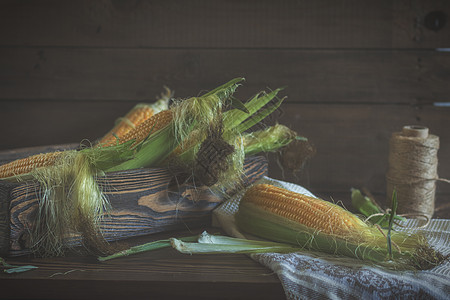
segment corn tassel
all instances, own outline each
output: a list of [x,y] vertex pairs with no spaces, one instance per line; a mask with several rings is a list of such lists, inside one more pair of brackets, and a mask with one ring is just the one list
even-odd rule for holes
[[251,187],[247,190],[241,201],[236,219],[238,226],[245,232],[264,238],[275,241],[292,244],[308,249],[352,257],[395,268],[413,267],[417,269],[425,269],[433,267],[445,259],[442,255],[430,248],[424,237],[418,234],[410,234],[398,232],[392,232],[391,237],[393,246],[393,253],[389,253],[386,233],[381,228],[369,225],[360,220],[357,216],[334,204],[323,200],[307,196],[267,184],[259,184]]

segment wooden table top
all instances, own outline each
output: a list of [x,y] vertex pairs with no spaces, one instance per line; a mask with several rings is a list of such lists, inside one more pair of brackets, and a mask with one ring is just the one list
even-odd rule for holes
[[[11,257],[6,259],[10,265],[32,265],[38,267],[38,269],[16,274],[0,273],[1,298],[18,299],[151,299],[183,298],[188,299],[254,299],[284,299],[285,297],[280,281],[274,273],[245,255],[241,254],[211,255],[188,255],[180,253],[171,248],[166,248],[102,262],[97,261],[96,256],[75,254],[55,258]],[[171,237],[193,235],[200,231],[191,232],[177,232],[157,234],[129,239],[122,242],[130,246]],[[218,232],[217,228],[208,228],[208,232]]]

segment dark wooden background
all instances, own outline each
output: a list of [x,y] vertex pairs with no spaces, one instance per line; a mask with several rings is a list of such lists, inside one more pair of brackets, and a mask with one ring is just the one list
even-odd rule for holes
[[[116,118],[123,115],[138,102],[153,102],[166,85],[174,90],[176,98],[194,96],[238,76],[246,77],[245,85],[238,90],[237,96],[246,99],[262,89],[288,86],[283,92],[288,98],[276,116],[277,120],[309,138],[317,147],[317,154],[296,177],[285,173],[285,180],[299,183],[324,196],[348,197],[350,187],[366,187],[376,195],[384,195],[389,136],[404,126],[416,124],[426,126],[441,139],[439,175],[450,179],[450,107],[435,105],[450,102],[450,52],[438,51],[442,48],[450,48],[450,0],[379,0],[346,0],[286,1],[252,0],[142,1],[138,0],[66,1],[4,1],[0,3],[0,150],[54,144],[77,143],[84,139],[93,141],[109,130]],[[450,192],[449,184],[438,184],[438,200],[445,206]],[[271,155],[270,176],[281,179],[283,174]],[[439,19],[440,14],[432,12],[442,12],[447,19]]]

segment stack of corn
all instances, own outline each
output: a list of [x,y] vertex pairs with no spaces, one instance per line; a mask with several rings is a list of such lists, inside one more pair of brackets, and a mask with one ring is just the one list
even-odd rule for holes
[[[35,179],[45,189],[42,193],[45,197],[40,202],[36,219],[47,223],[35,225],[34,239],[38,244],[49,236],[44,228],[58,228],[53,231],[69,235],[71,230],[87,227],[80,224],[88,220],[92,223],[89,230],[94,232],[98,222],[109,205],[95,183],[95,177],[102,176],[105,172],[120,171],[144,167],[162,167],[175,164],[185,172],[193,172],[200,175],[208,173],[203,182],[209,186],[217,185],[220,189],[238,180],[243,172],[243,161],[245,156],[263,151],[273,151],[295,140],[297,134],[285,126],[277,125],[275,131],[271,127],[252,134],[244,133],[279,107],[284,99],[276,99],[279,89],[266,93],[260,93],[244,104],[232,96],[234,92],[244,78],[236,78],[204,95],[176,101],[168,108],[169,96],[152,105],[137,105],[123,118],[93,147],[85,148],[79,151],[74,150],[36,155],[0,166],[0,179],[15,181],[26,179]],[[83,211],[83,215],[67,224],[61,220],[66,215],[70,215],[72,211]],[[215,155],[223,155],[218,159],[211,159],[210,150],[219,149]],[[96,195],[88,200],[81,196],[87,194]],[[53,249],[44,249],[44,252],[54,253]],[[60,235],[55,243],[63,243]],[[54,245],[49,247],[59,249],[61,245]],[[55,210],[65,212],[60,214],[54,214]],[[87,206],[85,201],[91,201]],[[203,169],[197,167],[202,164]]]

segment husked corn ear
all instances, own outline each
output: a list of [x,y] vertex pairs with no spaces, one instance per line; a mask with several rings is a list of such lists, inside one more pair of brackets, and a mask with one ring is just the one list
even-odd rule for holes
[[[145,120],[138,126],[127,133],[119,140],[119,144],[121,144],[134,139],[135,141],[134,145],[138,144],[146,138],[149,134],[157,131],[163,128],[171,122],[173,118],[172,110],[165,110],[156,114]],[[110,146],[116,144],[116,140],[114,140],[100,146],[106,147],[104,146]]]
[[0,178],[5,178],[13,176],[20,175],[28,173],[37,168],[41,167],[45,167],[54,165],[56,161],[60,156],[64,152],[58,151],[60,152],[55,152],[40,154],[35,155],[21,159],[16,160],[6,164],[0,166]]
[[267,184],[258,184],[249,188],[246,192],[241,203],[251,203],[264,210],[306,226],[320,232],[341,237],[348,237],[361,227],[367,227],[367,225],[354,215],[334,204],[320,199],[308,196],[271,185]]
[[143,122],[151,117],[154,113],[154,109],[147,105],[138,105],[132,109],[126,116],[120,119],[118,123],[114,126],[112,130],[105,135],[99,142],[99,144],[105,144],[111,142],[116,142],[116,136],[121,140],[125,135],[138,126]]

